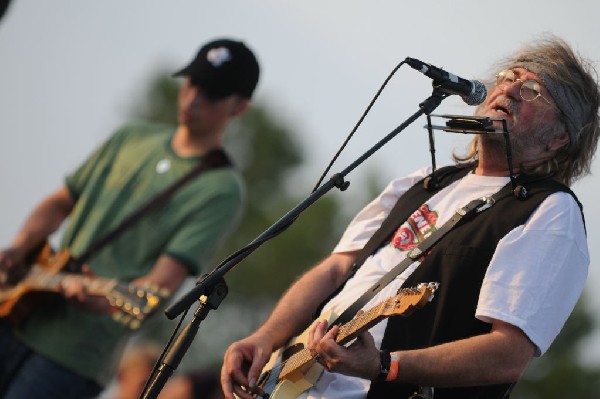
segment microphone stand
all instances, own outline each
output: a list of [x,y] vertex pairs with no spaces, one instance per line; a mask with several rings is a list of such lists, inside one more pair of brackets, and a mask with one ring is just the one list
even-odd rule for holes
[[156,398],[161,391],[164,385],[178,366],[193,341],[200,326],[201,321],[205,319],[211,309],[217,309],[220,304],[226,296],[228,292],[227,285],[222,277],[216,283],[212,290],[208,291],[208,295],[202,295],[199,300],[200,303],[192,319],[189,323],[182,331],[173,345],[165,356],[163,362],[154,375],[152,381],[142,395],[141,398],[145,399],[150,398]]
[[340,172],[333,175],[330,180],[314,190],[311,194],[245,247],[231,255],[211,272],[201,277],[195,286],[165,310],[166,316],[171,320],[190,308],[194,302],[199,300],[200,304],[189,324],[182,330],[175,343],[167,352],[151,383],[140,397],[144,399],[156,399],[167,380],[178,366],[185,353],[195,337],[201,322],[211,309],[217,309],[227,292],[227,287],[223,277],[227,272],[257,249],[260,245],[279,234],[292,224],[301,214],[306,209],[334,187],[344,191],[348,188],[349,182],[345,181],[345,176],[357,167],[422,115],[433,112],[449,94],[443,92],[441,88],[434,87],[432,95],[419,104],[419,110],[394,129],[357,159]]

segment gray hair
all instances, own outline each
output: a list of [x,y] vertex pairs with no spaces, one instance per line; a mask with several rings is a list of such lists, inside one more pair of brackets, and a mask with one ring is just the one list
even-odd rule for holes
[[[598,111],[600,106],[600,96],[597,73],[591,62],[576,54],[564,40],[552,35],[546,35],[539,40],[523,47],[512,56],[498,63],[498,70],[522,67],[538,75],[553,98],[559,110],[558,117],[564,126],[556,130],[558,135],[566,130],[569,136],[569,145],[558,151],[555,157],[526,173],[541,174],[553,174],[555,179],[569,186],[578,179],[589,174],[600,134]],[[471,152],[465,157],[454,156],[457,161],[475,160],[478,140],[476,137],[471,145]]]

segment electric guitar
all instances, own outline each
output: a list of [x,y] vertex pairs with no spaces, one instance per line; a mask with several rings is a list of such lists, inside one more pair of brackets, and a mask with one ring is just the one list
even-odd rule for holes
[[66,279],[72,279],[80,281],[85,286],[87,295],[106,297],[114,310],[112,314],[113,319],[133,330],[137,329],[147,317],[156,311],[159,306],[170,294],[167,290],[148,285],[136,285],[98,277],[94,277],[62,271],[71,259],[69,250],[66,249],[54,254],[47,243],[29,268],[24,268],[19,276],[9,277],[3,274],[0,286],[0,318],[5,318],[14,324],[20,323],[37,303],[49,300],[49,294],[56,294],[60,292],[61,283]]
[[[263,369],[257,385],[256,397],[262,397],[266,399],[295,399],[302,393],[314,385],[324,369],[305,346],[308,341],[308,336],[311,326],[281,349],[273,353],[269,361]],[[399,290],[397,295],[387,299],[365,312],[358,315],[351,321],[341,326],[335,341],[341,345],[346,344],[352,340],[361,332],[373,326],[388,317],[395,315],[407,316],[433,299],[433,295],[439,284],[435,283],[423,283],[414,288],[404,288]],[[328,319],[329,324],[336,318],[330,315]]]

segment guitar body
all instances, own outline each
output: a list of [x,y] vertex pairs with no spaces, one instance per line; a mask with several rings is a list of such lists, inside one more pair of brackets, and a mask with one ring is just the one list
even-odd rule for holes
[[11,286],[0,286],[0,318],[4,318],[13,324],[20,324],[26,316],[41,303],[46,303],[49,301],[55,301],[61,298],[55,290],[50,288],[46,289],[40,288],[39,285],[31,281],[31,277],[37,270],[50,274],[55,274],[60,272],[70,260],[70,253],[67,249],[55,254],[54,254],[50,246],[46,243],[35,257],[31,266],[21,272],[19,276],[12,276],[8,281],[17,280],[15,285]]
[[[322,365],[313,360],[304,365],[291,373],[284,379],[278,380],[280,374],[281,364],[291,358],[292,356],[305,349],[308,342],[309,333],[316,321],[298,336],[289,341],[286,346],[276,351],[271,355],[270,359],[263,369],[258,384],[264,392],[269,393],[269,399],[295,399],[315,384],[325,368]],[[320,320],[326,319],[330,324],[337,317],[333,312],[319,318]]]
[[279,382],[275,387],[272,393],[269,397],[271,399],[296,399],[304,392],[313,386],[321,375],[324,369],[319,363],[314,362],[314,364],[300,377],[296,380],[289,379],[285,379]]

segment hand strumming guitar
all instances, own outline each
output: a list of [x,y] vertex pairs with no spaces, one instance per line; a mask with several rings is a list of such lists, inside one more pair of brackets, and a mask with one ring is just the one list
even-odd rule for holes
[[0,287],[3,286],[8,285],[14,280],[16,280],[15,275],[18,274],[19,270],[25,267],[26,252],[17,247],[10,247],[0,251]]
[[258,332],[242,340],[236,342],[227,349],[221,371],[221,381],[226,399],[234,399],[233,393],[242,399],[253,399],[258,378],[263,368],[269,359],[274,348],[268,334],[262,334]]

